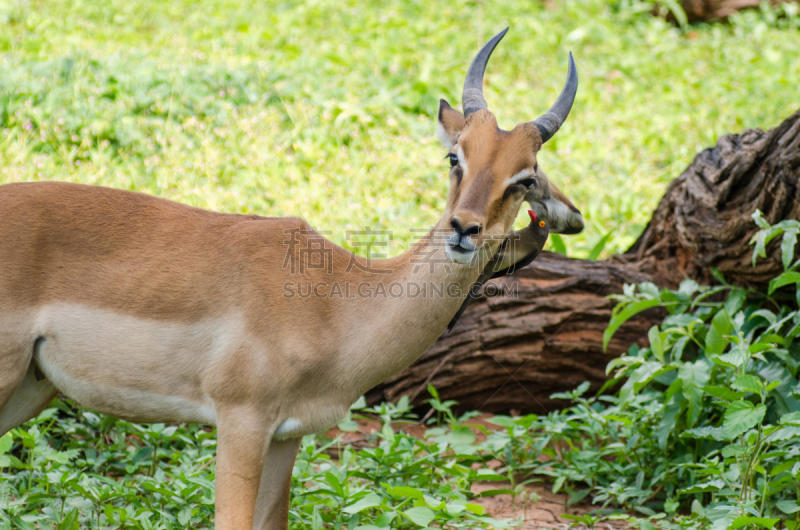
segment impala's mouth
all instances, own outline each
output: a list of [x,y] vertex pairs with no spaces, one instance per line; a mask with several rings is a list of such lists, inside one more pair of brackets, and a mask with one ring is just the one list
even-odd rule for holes
[[462,244],[455,244],[452,242],[448,241],[445,247],[447,257],[454,262],[462,264],[472,264],[477,256],[477,250],[470,240],[468,247]]

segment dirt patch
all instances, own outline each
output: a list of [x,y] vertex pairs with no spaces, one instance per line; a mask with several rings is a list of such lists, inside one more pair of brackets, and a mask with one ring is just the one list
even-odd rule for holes
[[[526,487],[524,495],[514,496],[508,494],[478,498],[471,501],[486,508],[486,512],[496,519],[503,519],[522,520],[523,524],[518,528],[530,530],[559,529],[566,529],[573,521],[561,517],[562,514],[581,515],[588,513],[597,508],[587,503],[581,503],[567,507],[568,494],[553,494],[549,485],[535,484]],[[632,528],[623,521],[604,521],[594,525],[594,530],[620,530]],[[472,490],[475,494],[494,489],[511,489],[510,484],[494,482],[490,484],[482,483],[473,485]],[[572,528],[583,529],[589,528],[583,524],[578,524]],[[532,497],[536,500],[524,502],[520,498],[531,499]]]

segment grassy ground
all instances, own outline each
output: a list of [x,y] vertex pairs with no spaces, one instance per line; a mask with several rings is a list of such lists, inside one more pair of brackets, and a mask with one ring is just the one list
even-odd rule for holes
[[800,75],[800,41],[787,22],[756,14],[736,17],[731,25],[699,26],[684,34],[656,18],[598,0],[560,3],[549,9],[538,3],[389,1],[380,3],[316,1],[278,4],[240,1],[166,2],[116,0],[100,2],[0,2],[0,182],[59,179],[133,189],[220,211],[302,216],[343,244],[346,229],[369,227],[394,230],[397,253],[411,240],[410,229],[430,226],[442,211],[446,190],[446,160],[433,135],[438,97],[458,103],[465,70],[479,43],[507,24],[512,29],[492,59],[487,76],[487,99],[505,128],[540,115],[556,97],[564,80],[567,51],[574,52],[582,81],[571,119],[540,155],[543,167],[584,212],[589,223],[585,234],[567,240],[569,255],[584,256],[605,233],[613,232],[605,251],[623,251],[642,229],[668,181],[678,175],[696,152],[714,143],[720,135],[752,127],[771,128],[796,108],[795,83]]

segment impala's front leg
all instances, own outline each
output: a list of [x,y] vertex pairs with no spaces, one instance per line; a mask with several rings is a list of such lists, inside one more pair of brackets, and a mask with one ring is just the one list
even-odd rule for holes
[[240,405],[231,407],[217,407],[218,436],[215,505],[216,510],[215,525],[216,530],[249,530],[253,528],[254,514],[263,465],[271,436],[275,419],[274,414],[264,414],[264,409],[249,405]]
[[291,476],[298,449],[302,439],[298,438],[283,440],[271,440],[263,466],[256,506],[256,512],[254,530],[284,530],[288,528],[288,515],[290,503]]

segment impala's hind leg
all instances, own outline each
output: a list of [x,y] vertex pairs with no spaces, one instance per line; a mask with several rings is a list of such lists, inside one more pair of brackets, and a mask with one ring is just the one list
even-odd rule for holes
[[272,440],[268,448],[262,472],[256,504],[255,513],[254,530],[282,530],[288,528],[288,515],[290,503],[290,494],[292,470],[302,438],[293,438],[285,440]]
[[[57,389],[37,370],[36,365],[32,358],[32,352],[17,351],[0,355],[0,436],[39,414],[52,400],[57,393]],[[36,343],[35,348],[43,348],[46,342],[42,339]]]

